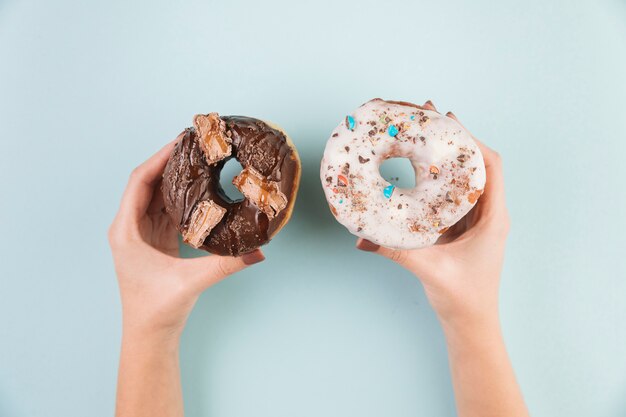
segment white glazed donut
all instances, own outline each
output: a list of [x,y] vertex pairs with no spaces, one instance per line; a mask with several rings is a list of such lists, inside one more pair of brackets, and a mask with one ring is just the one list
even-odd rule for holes
[[[336,219],[353,234],[389,248],[410,249],[433,245],[446,230],[460,220],[475,204],[484,189],[486,177],[483,157],[471,134],[454,119],[409,103],[373,99],[360,107],[334,130],[327,143],[321,165],[321,179],[327,200]],[[415,170],[416,186],[412,189],[397,188],[381,177],[379,167],[382,162],[393,157],[409,158]]]

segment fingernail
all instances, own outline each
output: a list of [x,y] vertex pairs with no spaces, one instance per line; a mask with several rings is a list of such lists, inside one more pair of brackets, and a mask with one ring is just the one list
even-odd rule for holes
[[260,249],[257,249],[253,251],[245,254],[241,256],[242,261],[247,265],[252,265],[261,262],[265,260],[265,256],[264,255]]
[[361,239],[357,241],[357,246],[356,244],[357,249],[364,251],[371,252],[376,252],[380,247],[380,245],[378,245],[368,240],[364,239]]

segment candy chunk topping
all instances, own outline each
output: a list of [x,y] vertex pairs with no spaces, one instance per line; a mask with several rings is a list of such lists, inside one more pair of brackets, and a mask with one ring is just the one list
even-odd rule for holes
[[243,195],[251,201],[254,205],[271,219],[287,206],[287,198],[280,190],[278,182],[268,180],[252,167],[246,167],[240,174],[233,179],[233,183]]
[[207,163],[211,165],[230,156],[232,152],[231,139],[226,131],[226,127],[224,121],[219,117],[218,113],[210,113],[206,115],[199,114],[194,117],[193,123],[197,133],[200,147],[204,153]]
[[213,201],[208,200],[199,202],[192,213],[189,225],[183,235],[184,242],[196,248],[199,248],[215,226],[221,221],[226,212],[226,209],[214,203]]

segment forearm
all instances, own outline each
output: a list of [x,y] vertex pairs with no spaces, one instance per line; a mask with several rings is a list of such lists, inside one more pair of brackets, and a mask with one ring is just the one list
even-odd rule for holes
[[503,416],[512,417],[527,417],[528,413],[511,365],[502,336],[498,319],[490,319],[480,320],[472,324],[457,325],[443,324],[446,337],[453,384],[459,417],[499,417]]
[[118,386],[116,412],[116,417],[180,417],[184,415],[179,362],[179,344],[177,338],[164,338],[152,337],[126,332],[123,337],[118,378]]

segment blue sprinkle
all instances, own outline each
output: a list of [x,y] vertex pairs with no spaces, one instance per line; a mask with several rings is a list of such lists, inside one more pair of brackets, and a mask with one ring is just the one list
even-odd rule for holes
[[394,125],[390,125],[388,129],[388,134],[393,137],[395,137],[398,133],[399,132],[398,128]]
[[389,185],[383,189],[383,193],[386,198],[390,198],[392,195],[395,188],[395,186],[393,185]]
[[343,199],[340,199],[339,202],[339,204],[342,204],[343,203]]
[[355,128],[356,123],[355,122],[354,118],[352,116],[348,115],[347,117],[346,115],[346,125],[349,130],[353,131]]
[[411,115],[410,118],[410,120],[415,120],[415,115]]

